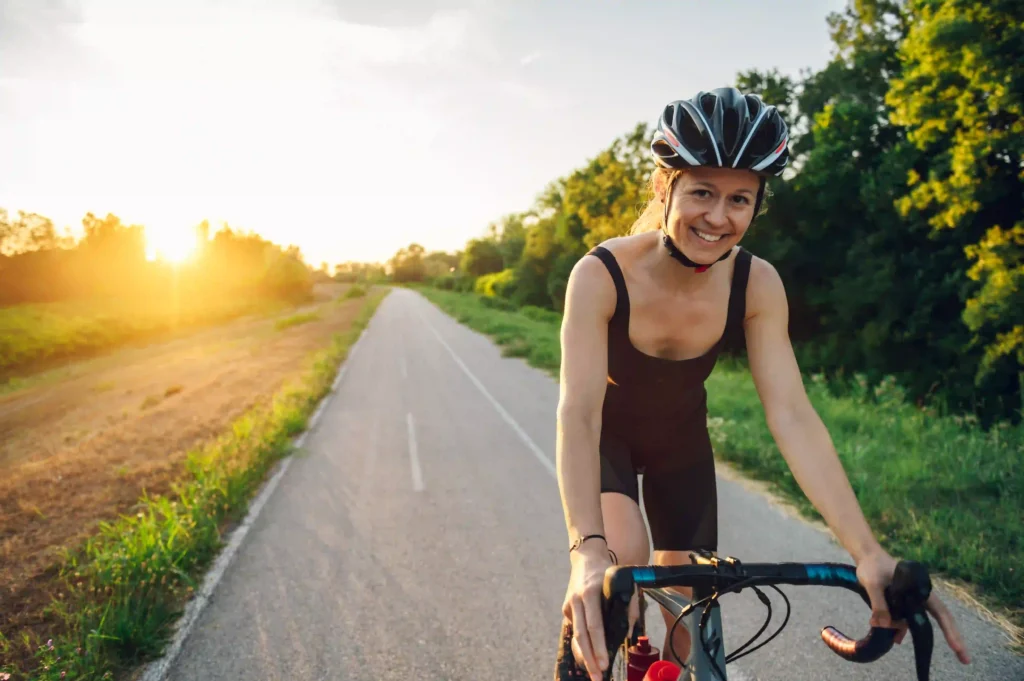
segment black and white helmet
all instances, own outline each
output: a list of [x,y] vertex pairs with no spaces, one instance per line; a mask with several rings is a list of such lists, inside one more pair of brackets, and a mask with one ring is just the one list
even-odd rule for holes
[[665,107],[652,140],[651,149],[655,162],[661,167],[677,169],[701,166],[747,169],[763,175],[781,175],[788,163],[788,127],[775,107],[764,103],[758,95],[745,94],[734,88],[727,87],[699,93],[691,99],[674,101]]

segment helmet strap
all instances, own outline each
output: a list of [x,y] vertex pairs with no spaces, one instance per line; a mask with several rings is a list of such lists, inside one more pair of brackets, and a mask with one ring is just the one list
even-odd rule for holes
[[[670,255],[685,266],[694,268],[696,272],[700,273],[709,269],[715,263],[705,264],[700,264],[691,260],[676,247],[668,234],[663,232],[663,244],[668,250]],[[719,262],[728,258],[731,253],[730,249],[714,262]]]
[[760,179],[759,189],[755,201],[754,214],[752,221],[757,219],[764,197],[766,186],[766,178],[762,176]]

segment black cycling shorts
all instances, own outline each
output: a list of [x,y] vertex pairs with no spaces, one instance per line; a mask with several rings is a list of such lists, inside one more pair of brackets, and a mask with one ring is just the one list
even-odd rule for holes
[[649,525],[654,549],[665,551],[686,551],[700,549],[717,551],[717,491],[714,461],[709,442],[700,437],[701,442],[694,443],[698,452],[676,452],[671,455],[645,456],[630,449],[622,440],[603,433],[600,443],[601,477],[601,493],[614,492],[625,494],[640,505],[638,475],[643,474],[643,504]]

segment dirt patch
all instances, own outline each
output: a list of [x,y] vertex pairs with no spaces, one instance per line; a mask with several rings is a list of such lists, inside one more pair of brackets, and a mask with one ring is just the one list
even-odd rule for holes
[[73,548],[96,531],[99,523],[133,511],[142,493],[165,494],[180,476],[187,451],[224,432],[233,420],[255,405],[268,402],[287,380],[298,378],[308,366],[309,354],[328,345],[332,335],[348,328],[364,303],[361,299],[333,302],[346,287],[326,286],[319,291],[323,301],[302,309],[319,312],[319,319],[280,330],[273,328],[277,319],[298,312],[293,309],[274,317],[239,321],[167,343],[126,351],[64,371],[63,381],[45,380],[0,397],[0,510],[0,631],[18,645],[15,632],[31,630],[42,636],[48,624],[41,611],[59,591],[55,568],[62,547]]

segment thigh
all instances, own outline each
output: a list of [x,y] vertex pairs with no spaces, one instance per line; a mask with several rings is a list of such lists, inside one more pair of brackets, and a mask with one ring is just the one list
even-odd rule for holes
[[606,492],[601,494],[601,504],[603,524],[608,545],[613,554],[613,560],[620,565],[647,565],[650,557],[650,548],[647,530],[638,504],[628,496],[617,492]]
[[646,468],[643,481],[644,504],[656,555],[660,553],[680,555],[688,562],[688,552],[697,549],[717,550],[718,534],[717,491],[713,457],[707,456],[689,465],[678,467],[671,465],[671,461],[663,460],[653,463]]
[[620,440],[603,436],[600,445],[601,471],[601,501],[602,517],[606,539],[618,565],[638,565],[647,564],[650,555],[647,529],[639,505],[639,493],[638,478],[630,450]]

